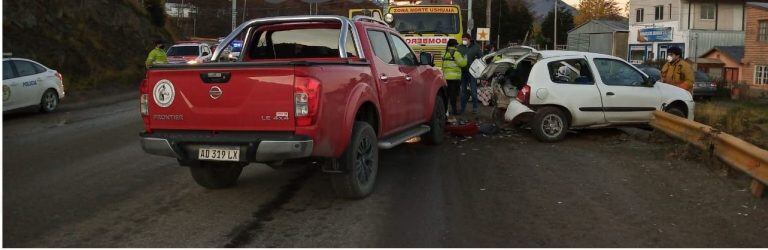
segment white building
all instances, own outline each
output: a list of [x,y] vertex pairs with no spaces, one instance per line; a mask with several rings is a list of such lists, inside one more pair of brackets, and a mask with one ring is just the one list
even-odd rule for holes
[[729,0],[634,0],[630,2],[629,31],[629,46],[628,59],[633,63],[640,63],[650,60],[663,60],[666,56],[666,50],[671,47],[680,47],[683,51],[683,57],[695,62],[695,58],[708,51],[715,46],[744,46],[744,22],[745,0]]
[[170,3],[166,2],[165,5],[166,14],[171,17],[178,18],[189,18],[197,12],[197,7],[191,4],[187,3],[181,4],[183,3]]

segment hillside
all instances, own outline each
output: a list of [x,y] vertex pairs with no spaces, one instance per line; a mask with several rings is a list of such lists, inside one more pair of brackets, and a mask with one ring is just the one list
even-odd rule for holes
[[559,8],[565,8],[571,12],[575,16],[577,11],[574,7],[569,5],[561,0],[525,0],[528,4],[530,10],[534,16],[539,22],[542,21],[547,14],[554,9],[554,5],[555,1],[559,1]]
[[12,52],[13,56],[33,59],[61,72],[64,76],[68,92],[90,89],[112,88],[136,85],[143,78],[144,70],[143,62],[155,39],[172,40],[172,35],[167,29],[153,26],[145,10],[134,0],[115,0],[105,1],[83,0],[79,1],[67,0],[4,0],[3,5],[3,53]]

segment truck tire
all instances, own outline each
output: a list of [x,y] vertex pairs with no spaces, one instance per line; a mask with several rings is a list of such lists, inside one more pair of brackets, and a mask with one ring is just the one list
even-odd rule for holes
[[554,142],[561,141],[565,136],[570,126],[569,121],[563,111],[558,108],[552,107],[543,107],[537,111],[531,123],[531,126],[537,139],[542,142]]
[[216,162],[201,161],[200,163],[190,167],[190,172],[193,178],[199,185],[209,189],[218,189],[225,188],[235,185],[241,173],[243,168],[246,164],[242,163]]
[[441,96],[437,96],[435,102],[432,117],[427,125],[430,127],[430,131],[423,135],[424,142],[429,145],[439,145],[443,143],[444,139],[444,135],[446,120],[446,113],[445,104]]
[[47,89],[44,93],[41,98],[40,107],[40,111],[44,113],[49,113],[54,111],[57,107],[59,103],[59,97],[56,91],[52,89]]
[[360,199],[368,196],[373,191],[377,174],[378,166],[378,142],[376,134],[373,128],[366,122],[357,121],[354,124],[351,138],[348,146],[340,158],[332,160],[337,161],[342,173],[331,175],[331,183],[337,195],[344,198],[355,199]]

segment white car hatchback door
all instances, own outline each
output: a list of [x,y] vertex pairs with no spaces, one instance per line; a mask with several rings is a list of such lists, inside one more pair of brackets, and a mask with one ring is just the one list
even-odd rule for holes
[[603,103],[603,108],[607,122],[616,124],[648,122],[653,111],[660,107],[661,99],[659,90],[652,84],[647,84],[646,76],[626,62],[615,58],[603,57],[596,57],[591,60],[599,76],[597,80],[601,83],[597,84],[601,91]]

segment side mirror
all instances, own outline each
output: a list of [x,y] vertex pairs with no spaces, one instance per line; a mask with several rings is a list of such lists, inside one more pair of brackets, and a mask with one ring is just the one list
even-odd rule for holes
[[384,21],[388,23],[392,23],[394,20],[394,16],[390,13],[386,13],[384,17]]
[[421,54],[420,52],[420,59],[419,61],[421,65],[425,65],[434,66],[434,59],[431,53],[426,52],[422,52]]
[[204,52],[203,51],[202,56],[207,56],[210,54],[208,52]]
[[646,86],[653,87],[658,80],[659,82],[659,79],[655,76],[651,76],[647,78],[646,79]]

